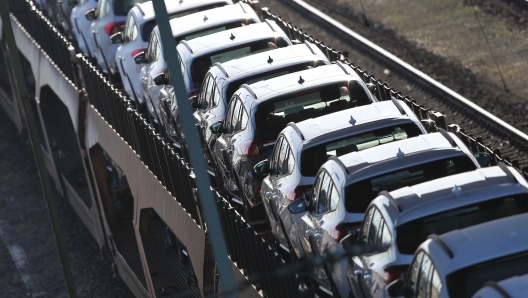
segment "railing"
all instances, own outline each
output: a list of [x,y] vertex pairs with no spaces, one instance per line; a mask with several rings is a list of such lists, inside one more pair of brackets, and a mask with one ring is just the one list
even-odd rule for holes
[[[167,190],[185,209],[198,225],[205,228],[200,215],[200,209],[194,188],[194,176],[191,168],[175,151],[170,144],[158,135],[145,118],[134,109],[132,102],[111,85],[87,58],[79,54],[74,60],[71,54],[72,44],[41,14],[30,0],[8,0],[13,15],[69,80],[75,83],[87,96],[89,102],[140,158],[145,165]],[[269,274],[287,266],[276,251],[268,245],[263,236],[255,232],[226,200],[216,193],[218,205],[231,259],[248,277],[260,277],[255,285],[265,296],[276,297],[295,297],[299,295],[294,276],[279,277]],[[330,48],[281,18],[264,9],[264,17],[275,20],[291,39],[314,42],[332,61],[341,61],[351,66],[371,88],[375,96],[381,100],[399,99],[405,101],[413,110],[420,119],[430,119],[435,121],[437,126],[447,128],[442,114],[431,110],[410,99],[360,68],[347,61],[346,54]],[[487,147],[457,126],[450,125],[449,129],[454,132],[475,152],[486,152],[492,155],[492,164],[502,160],[520,170],[519,161],[511,161],[506,157],[501,156],[500,150]],[[526,175],[528,170],[521,171]]]

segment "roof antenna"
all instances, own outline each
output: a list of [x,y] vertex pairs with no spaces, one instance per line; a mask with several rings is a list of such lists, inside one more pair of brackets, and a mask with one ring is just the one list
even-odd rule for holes
[[273,62],[273,58],[272,60],[271,56],[269,56],[269,60],[268,58],[267,63],[271,64]]
[[355,125],[356,121],[353,117],[352,114],[349,121],[349,122],[351,125]]
[[233,33],[231,33],[230,39],[233,40],[235,39],[235,35],[234,37]]
[[204,15],[204,17],[203,21],[206,22],[208,19],[206,15]]
[[455,184],[454,188],[452,189],[452,193],[456,195],[458,197],[459,197],[462,191],[461,187],[459,187],[459,186]]
[[401,148],[399,148],[398,153],[395,155],[401,160],[403,160],[405,156],[405,155],[401,150]]
[[476,10],[475,9],[475,14],[480,26],[481,30],[483,34],[489,50],[494,61],[497,69],[499,73],[505,92],[509,93],[510,91],[508,87],[507,86],[502,73],[500,69],[497,61],[491,47],[486,34],[484,30],[484,28],[481,22],[478,11]]
[[305,81],[300,75],[298,83],[301,84],[303,84]]
[[180,6],[183,2],[183,0],[180,0],[179,2]]

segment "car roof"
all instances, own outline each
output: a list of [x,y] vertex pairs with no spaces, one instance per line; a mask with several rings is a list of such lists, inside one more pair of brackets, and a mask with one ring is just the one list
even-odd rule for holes
[[173,36],[175,37],[184,35],[189,32],[194,32],[211,27],[212,27],[237,21],[244,21],[252,18],[257,23],[261,23],[257,15],[251,7],[247,4],[239,2],[237,5],[228,5],[195,13],[170,20],[170,24]]
[[[249,87],[254,92],[257,102],[262,102],[286,94],[310,89],[319,86],[341,81],[348,81],[352,79],[358,81],[360,85],[364,85],[364,83],[358,75],[349,66],[340,63],[322,66],[315,68],[284,75],[282,76],[260,81],[249,85]],[[368,96],[372,98],[370,93],[367,89]],[[303,83],[299,83],[301,77]]]
[[[294,65],[305,62],[322,60],[329,62],[325,56],[319,48],[313,44],[306,42],[305,43],[276,49],[232,60],[222,63],[220,63],[223,70],[219,69],[219,66],[213,65],[210,71],[221,75],[223,80],[226,72],[229,80],[250,75],[256,72],[260,73],[270,68],[274,68],[289,65]],[[270,64],[269,57],[273,60]]]
[[[498,282],[492,281],[486,283],[484,287],[474,294],[473,298],[487,297],[485,298],[496,297],[502,298],[513,297],[528,297],[528,273],[523,275],[511,277]],[[507,295],[502,294],[506,293]]]
[[398,226],[409,221],[432,214],[436,214],[446,210],[450,210],[455,208],[509,195],[523,193],[528,193],[528,189],[526,184],[520,184],[516,178],[512,179],[512,173],[517,170],[510,167],[503,167],[495,166],[449,176],[392,191],[388,194],[394,199],[401,210],[394,222]]
[[[496,220],[476,225],[463,229],[455,230],[438,236],[442,244],[437,240],[424,242],[421,246],[429,247],[430,254],[435,256],[439,254],[439,248],[443,251],[443,255],[449,257],[442,261],[442,267],[450,271],[441,273],[446,274],[477,264],[487,261],[514,254],[528,250],[528,229],[524,228],[528,225],[528,214],[525,213]],[[438,268],[437,261],[433,256],[433,261]]]
[[[350,177],[358,176],[369,177],[376,174],[380,171],[380,167],[384,169],[400,168],[401,160],[410,160],[404,164],[410,166],[413,164],[421,164],[425,161],[446,158],[451,156],[470,155],[470,153],[466,146],[454,134],[443,132],[434,133],[421,135],[407,139],[380,145],[363,151],[353,152],[337,157],[350,174]],[[450,140],[444,136],[448,134]],[[452,140],[456,146],[451,145]]]
[[[234,3],[230,0],[203,0],[183,1],[165,0],[165,4],[168,14],[185,11],[204,6],[216,4],[224,4],[229,5]],[[143,16],[143,20],[147,21],[155,18],[155,13],[152,1],[148,1],[143,3],[137,4],[134,6],[138,7]]]
[[[416,115],[410,110],[404,102],[398,101],[396,106],[395,101],[383,101],[344,110],[303,121],[296,124],[303,136],[305,144],[316,142],[322,137],[332,138],[329,132],[334,132],[338,133],[344,130],[348,131],[357,128],[358,131],[366,131],[388,126],[395,125],[397,120],[409,120],[403,122],[418,122]],[[353,125],[350,123],[353,118]]]
[[[186,61],[192,57],[200,56],[226,48],[269,38],[277,38],[282,37],[286,42],[291,43],[285,33],[278,26],[275,22],[266,20],[266,22],[258,23],[219,32],[205,36],[196,38],[186,42],[182,41],[177,46],[177,50],[181,53],[184,51],[190,53],[187,57]],[[232,41],[232,36],[236,37]]]

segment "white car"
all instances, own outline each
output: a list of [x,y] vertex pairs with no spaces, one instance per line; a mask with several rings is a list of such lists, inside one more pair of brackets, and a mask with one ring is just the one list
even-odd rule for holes
[[[440,129],[440,132],[423,135],[382,145],[358,152],[354,152],[338,157],[330,157],[319,171],[308,203],[303,197],[288,205],[288,209],[295,214],[304,213],[292,230],[290,237],[293,245],[299,245],[302,255],[308,257],[332,254],[343,250],[339,241],[343,234],[358,234],[366,210],[372,200],[382,191],[390,191],[443,177],[473,170],[480,167],[470,150],[453,134]],[[339,292],[342,297],[346,297],[350,289],[347,274],[348,260],[344,260],[331,266],[327,263],[314,269],[312,276],[321,289],[330,292]]]
[[[143,92],[134,92],[141,89],[140,73],[142,65],[139,65],[134,62],[134,57],[139,54],[146,51],[152,30],[157,25],[152,0],[144,3],[138,4],[129,11],[124,30],[120,33],[115,34],[110,37],[113,44],[120,44],[116,51],[115,59],[124,88],[129,97],[136,103],[136,107],[144,107]],[[231,0],[209,0],[187,1],[180,3],[178,1],[166,0],[165,3],[170,20],[171,19],[179,18],[187,15],[214,8],[232,4]]]
[[[255,168],[266,167],[272,172],[263,180],[261,191],[271,232],[282,248],[290,253],[289,233],[295,220],[285,207],[291,202],[303,196],[309,196],[318,170],[327,159],[332,156],[340,156],[350,152],[364,150],[386,143],[405,139],[427,133],[417,117],[407,105],[399,100],[378,102],[341,111],[289,125],[281,132],[271,158],[258,164]],[[291,173],[282,173],[277,168],[283,168],[284,159],[286,148],[292,148],[292,157],[293,167]],[[296,251],[296,255],[300,255],[300,251]]]
[[481,289],[473,295],[473,298],[523,298],[528,297],[528,274],[520,276],[515,276],[498,282],[491,280],[485,283],[483,288]]
[[83,54],[91,59],[95,58],[94,46],[90,39],[91,33],[90,27],[93,20],[88,20],[84,15],[88,12],[96,9],[98,1],[94,0],[79,0],[77,4],[73,9],[70,16],[73,32],[79,48]]
[[497,166],[450,176],[389,192],[383,192],[372,202],[367,210],[357,242],[361,245],[379,247],[366,254],[351,258],[348,275],[355,297],[382,297],[386,286],[406,273],[417,247],[431,234],[443,234],[450,231],[463,228],[506,217],[528,212],[528,184],[516,170],[501,163]]
[[471,297],[488,281],[500,280],[528,273],[528,220],[528,214],[521,214],[489,222],[439,235],[431,235],[428,240],[421,244],[415,253],[414,258],[406,275],[406,281],[400,279],[390,284],[387,291],[391,297],[455,298],[462,297]]

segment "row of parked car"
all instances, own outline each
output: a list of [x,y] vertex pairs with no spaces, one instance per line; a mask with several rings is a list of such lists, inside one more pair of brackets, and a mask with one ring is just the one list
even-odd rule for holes
[[267,225],[279,248],[295,260],[360,251],[359,255],[315,266],[308,279],[319,291],[335,297],[471,297],[523,297],[526,277],[512,277],[528,273],[528,234],[521,229],[528,221],[528,185],[516,170],[503,164],[489,168],[489,158],[471,152],[457,136],[438,127],[430,120],[420,120],[405,103],[397,100],[379,101],[352,68],[340,62],[331,63],[315,44],[292,40],[272,21],[262,20],[248,4],[226,0],[165,0],[173,36],[178,44],[173,53],[164,53],[152,3],[144,0],[69,0],[71,8],[70,22],[63,26],[77,42],[80,51],[94,60],[111,81],[120,84],[139,110],[147,115],[152,125],[186,156],[187,149],[184,134],[179,124],[179,112],[165,57],[169,55],[178,55],[187,93],[190,98],[206,158],[219,192],[240,206],[249,225]]

